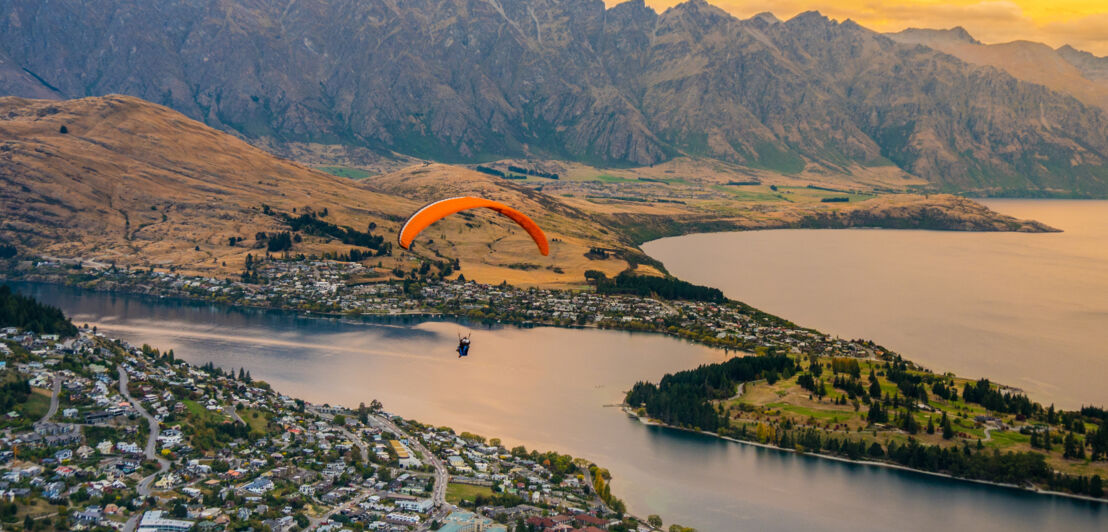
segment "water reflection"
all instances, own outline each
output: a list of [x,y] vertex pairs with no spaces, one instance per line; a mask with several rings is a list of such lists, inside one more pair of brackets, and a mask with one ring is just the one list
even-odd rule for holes
[[636,513],[659,513],[667,523],[677,522],[706,531],[753,530],[1003,530],[1090,530],[1108,527],[1104,506],[1022,493],[891,470],[827,461],[728,442],[692,433],[643,425],[611,406],[633,382],[725,358],[723,352],[657,335],[586,329],[476,327],[473,355],[460,361],[453,352],[457,331],[471,326],[439,321],[381,324],[300,317],[281,312],[233,309],[171,301],[82,292],[48,285],[19,285],[21,289],[128,341],[175,349],[177,356],[197,364],[212,361],[225,368],[246,368],[281,391],[313,401],[351,405],[380,398],[390,410],[427,422],[502,438],[506,444],[553,450],[591,459],[613,471],[613,488]]
[[1036,219],[1065,230],[1061,233],[1042,234],[859,230],[786,230],[692,235],[649,242],[643,248],[680,278],[721,288],[727,295],[805,325],[848,338],[871,338],[937,371],[951,371],[963,376],[986,377],[1027,390],[1037,400],[1072,409],[1084,404],[1108,405],[1108,351],[1108,221],[1108,201],[998,200],[986,202],[1001,213]]

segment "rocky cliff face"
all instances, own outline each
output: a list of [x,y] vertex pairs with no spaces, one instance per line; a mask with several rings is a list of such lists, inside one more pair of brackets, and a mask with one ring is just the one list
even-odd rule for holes
[[207,123],[273,145],[291,141],[353,145],[446,161],[474,161],[493,157],[530,155],[606,164],[650,165],[681,154],[708,157],[789,173],[803,170],[843,173],[860,166],[893,164],[933,182],[940,189],[999,194],[1070,193],[1108,195],[1108,114],[1067,96],[917,45],[899,43],[850,22],[839,23],[809,12],[782,23],[769,15],[741,21],[699,0],[658,13],[635,0],[606,9],[601,0],[302,0],[292,3],[273,0],[80,1],[0,0],[0,90],[17,95],[71,97],[123,92],[166,105]]

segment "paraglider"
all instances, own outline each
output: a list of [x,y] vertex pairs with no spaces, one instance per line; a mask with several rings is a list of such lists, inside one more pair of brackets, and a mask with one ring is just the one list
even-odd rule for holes
[[403,225],[398,235],[398,244],[405,249],[409,249],[414,239],[421,231],[440,219],[464,210],[479,208],[488,208],[510,218],[526,231],[532,238],[538,247],[541,254],[545,256],[549,255],[549,245],[545,235],[542,230],[536,223],[523,213],[502,203],[477,197],[455,197],[434,202],[425,206],[414,213]]
[[463,337],[459,335],[459,344],[457,348],[458,356],[459,358],[467,356],[470,346],[470,334]]

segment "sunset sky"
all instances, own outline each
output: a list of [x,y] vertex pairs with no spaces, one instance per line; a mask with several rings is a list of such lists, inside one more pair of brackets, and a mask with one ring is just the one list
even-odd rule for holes
[[[768,10],[784,20],[804,11],[815,10],[838,20],[852,19],[865,26],[878,31],[896,31],[909,27],[944,28],[962,25],[978,40],[988,43],[1028,40],[1043,42],[1055,47],[1067,44],[1103,56],[1108,56],[1108,0],[1066,0],[1044,1],[1025,0],[1003,1],[944,0],[788,0],[768,1],[746,0],[707,0],[712,4],[742,18]],[[681,2],[673,0],[645,0],[647,4],[659,11]],[[609,5],[619,4],[622,0],[606,0]]]

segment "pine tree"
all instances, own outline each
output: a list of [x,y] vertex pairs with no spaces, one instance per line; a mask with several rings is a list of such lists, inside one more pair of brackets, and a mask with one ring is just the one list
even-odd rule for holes
[[1068,432],[1064,438],[1063,447],[1063,457],[1068,458],[1077,458],[1078,453],[1077,450],[1078,445],[1075,437],[1072,432]]
[[929,418],[928,424],[926,430],[928,434],[934,434],[935,432],[935,427],[934,423],[933,416]]
[[872,424],[879,423],[884,423],[888,421],[888,416],[883,406],[880,402],[874,402],[870,407],[867,414],[867,421]]
[[951,421],[950,421],[946,412],[944,411],[941,419],[941,423],[943,434],[943,439],[950,439],[954,437],[954,432]]

